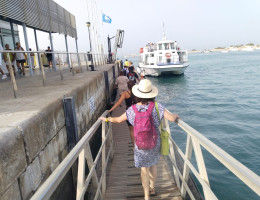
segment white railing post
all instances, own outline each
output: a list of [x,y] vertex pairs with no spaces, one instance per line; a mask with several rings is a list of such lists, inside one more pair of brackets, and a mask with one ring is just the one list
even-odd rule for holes
[[110,144],[109,142],[111,148],[110,159],[113,159],[114,153],[115,151],[113,138],[112,129],[112,124],[113,123],[109,122],[109,140]]
[[[192,152],[192,145],[191,136],[189,135],[187,135],[187,140],[186,147],[185,158],[189,160],[189,161],[191,160]],[[185,160],[184,162],[183,177],[183,178],[186,184],[187,183],[188,185],[188,181],[190,169],[187,164]],[[181,190],[181,194],[182,198],[185,198],[186,194],[186,190],[183,183],[182,182]]]
[[[102,171],[105,171],[106,163],[106,144],[103,142],[105,142],[106,136],[106,122],[102,121],[102,144],[104,143],[104,145],[102,151]],[[104,174],[102,182],[102,193],[103,197],[105,197],[106,187],[106,172],[104,172]]]
[[176,157],[175,155],[175,151],[173,145],[173,144],[170,139],[171,138],[171,134],[169,126],[168,120],[164,119],[163,121],[165,125],[166,129],[168,132],[170,136],[169,137],[169,151],[170,149],[169,157],[170,155],[173,161],[173,171],[176,184],[179,189],[180,189],[180,183],[178,173],[176,167],[175,169],[175,165],[177,167]]
[[84,191],[85,175],[85,164],[86,158],[85,160],[86,155],[86,151],[84,148],[79,155],[78,168],[77,186],[77,194],[76,199],[79,200],[85,199],[84,198]]
[[[86,158],[89,170],[90,169],[94,166],[93,156],[92,158],[91,150],[89,144],[89,142],[86,146]],[[93,184],[96,190],[98,187],[98,179],[97,175],[96,170],[94,170],[92,178],[93,182]],[[103,198],[100,190],[99,193],[100,196],[102,200]]]
[[[197,163],[197,164],[201,178],[208,184],[209,187],[209,182],[207,173],[205,164],[203,156],[200,145],[196,139],[194,138],[192,138],[192,140],[194,151],[195,156]],[[203,187],[204,195],[206,200],[210,200],[209,196],[210,196],[204,188]]]
[[14,74],[13,67],[12,69],[12,64],[10,58],[9,53],[5,53],[7,54],[7,59],[9,72],[11,77],[11,81],[13,86],[14,97],[16,98],[17,97],[16,93],[17,91],[17,87],[16,80]]

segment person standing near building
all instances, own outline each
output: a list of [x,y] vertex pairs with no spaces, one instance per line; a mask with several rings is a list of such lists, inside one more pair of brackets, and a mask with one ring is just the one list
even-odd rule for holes
[[[25,53],[23,52],[19,53],[15,53],[15,55],[14,53],[17,64],[17,66],[20,71],[20,75],[22,72],[24,76],[25,74],[24,62],[25,63],[26,63],[27,57]],[[16,45],[15,51],[23,51],[25,50],[21,47],[19,42],[17,42]]]
[[[2,53],[0,53],[0,72],[2,75],[2,79],[6,79],[7,77],[3,71],[1,67],[2,67]],[[3,48],[1,44],[0,45],[0,51],[3,51]]]
[[[53,60],[52,57],[52,53],[45,53],[46,56],[48,61],[49,69],[51,69],[53,65],[52,60]],[[47,51],[46,49],[45,52],[52,52],[52,51],[48,45]]]
[[[6,63],[6,67],[10,75],[10,68],[8,67],[12,67],[10,66],[9,65],[8,54],[9,54],[10,61],[12,66],[14,74],[15,75],[16,75],[16,71],[14,65],[15,58],[13,53],[11,52],[9,53],[4,53],[4,62]],[[5,50],[8,51],[12,51],[12,48],[11,50],[9,44],[5,44]]]

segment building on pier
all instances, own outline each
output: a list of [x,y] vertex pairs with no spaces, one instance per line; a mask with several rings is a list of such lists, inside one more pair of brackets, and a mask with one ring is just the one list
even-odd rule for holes
[[[26,28],[28,27],[34,30],[36,48],[38,52],[39,50],[38,43],[37,39],[36,30],[45,32],[49,34],[50,42],[50,46],[53,52],[55,50],[52,39],[52,33],[57,33],[61,34],[65,36],[66,50],[68,53],[67,36],[75,38],[76,46],[77,48],[77,36],[76,21],[75,16],[59,5],[52,0],[18,0],[14,1],[0,1],[0,20],[6,22],[0,23],[4,25],[8,26],[8,22],[10,28],[6,30],[6,34],[8,31],[8,37],[4,38],[2,36],[2,31],[1,34],[1,39],[9,39],[8,40],[11,49],[15,46],[15,42],[19,41],[17,29],[17,25],[21,25],[23,28],[26,52],[29,50],[29,46],[27,32]],[[32,66],[29,59],[30,74],[33,75],[33,71]],[[55,57],[53,56],[54,65],[54,69],[56,69],[55,61]],[[40,58],[38,54],[38,61],[40,64]],[[2,41],[4,45],[5,40]],[[10,36],[11,33],[12,39]]]

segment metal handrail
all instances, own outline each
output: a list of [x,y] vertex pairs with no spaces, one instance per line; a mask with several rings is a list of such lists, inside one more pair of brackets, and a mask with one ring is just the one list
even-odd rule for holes
[[[113,150],[113,144],[111,124],[104,122],[98,119],[93,125],[65,158],[31,198],[31,200],[38,200],[49,199],[58,186],[69,170],[78,158],[79,160],[78,169],[77,192],[77,200],[84,199],[84,195],[87,188],[92,177],[93,182],[97,189],[96,194],[96,198],[100,196],[103,200],[104,193],[106,186],[105,182],[106,174],[106,169],[109,158],[112,156]],[[94,162],[91,152],[89,142],[93,135],[95,134],[102,122],[102,143],[98,153]],[[96,168],[97,163],[102,155],[102,174],[100,180],[98,181],[95,166]],[[86,159],[88,165],[89,171],[88,176],[85,180],[85,165]],[[106,142],[109,138],[110,142],[110,147],[106,156]],[[101,115],[105,117],[109,113],[106,111]],[[109,127],[108,131],[106,131],[107,123]],[[100,185],[102,185],[102,191],[101,193]]]
[[[108,56],[105,54],[98,54],[88,53],[68,52],[52,51],[48,52],[44,51],[12,51],[2,50],[0,53],[4,53],[7,57],[6,63],[8,66],[8,70],[10,74],[12,84],[15,98],[17,97],[17,92],[18,88],[16,82],[16,80],[12,66],[12,61],[11,61],[9,53],[22,53],[27,54],[27,59],[29,66],[30,70],[30,74],[33,75],[33,70],[30,64],[31,60],[30,61],[29,57],[31,53],[39,55],[38,56],[38,62],[42,77],[43,85],[45,88],[46,84],[46,76],[44,68],[44,64],[42,63],[42,59],[40,58],[40,54],[44,54],[48,53],[53,55],[53,66],[56,71],[56,66],[57,64],[60,72],[60,75],[62,81],[64,78],[61,65],[64,65],[64,63],[67,63],[68,67],[69,68],[72,75],[76,74],[75,73],[74,71],[79,72],[83,72],[82,65],[82,55],[83,57],[83,64],[85,61],[87,71],[89,71],[89,67],[91,66],[91,70],[94,70],[95,66],[99,66],[104,65],[108,62]],[[79,70],[75,70],[74,67],[75,63],[78,63]],[[73,61],[72,56],[73,55],[77,55],[77,61]],[[67,56],[65,62],[63,59],[63,55]],[[62,58],[61,60],[61,56],[62,54]]]
[[[187,134],[187,138],[186,149],[185,153],[181,150],[171,136],[170,136],[169,140],[170,144],[170,151],[169,158],[173,165],[174,172],[176,183],[179,188],[181,192],[182,197],[185,198],[187,191],[192,200],[194,198],[192,194],[188,187],[188,177],[190,170],[192,171],[195,176],[202,186],[205,198],[207,200],[218,199],[210,188],[210,186],[204,161],[203,155],[201,149],[201,145],[206,150],[227,168],[231,172],[236,176],[258,195],[260,196],[260,176],[259,176],[242,164],[211,141],[180,119],[179,119],[177,123],[180,128],[184,130]],[[176,164],[175,154],[176,150],[182,158],[184,162],[184,169],[182,175]],[[198,172],[191,162],[191,156],[193,150],[194,152],[197,164],[199,170]],[[168,121],[164,118],[163,123],[167,131],[170,133],[170,129]],[[178,183],[180,178],[182,180],[182,184]]]

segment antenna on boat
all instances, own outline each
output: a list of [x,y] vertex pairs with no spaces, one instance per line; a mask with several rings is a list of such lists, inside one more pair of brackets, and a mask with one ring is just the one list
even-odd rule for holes
[[166,40],[166,36],[165,32],[164,21],[163,24],[163,38],[161,39]]

